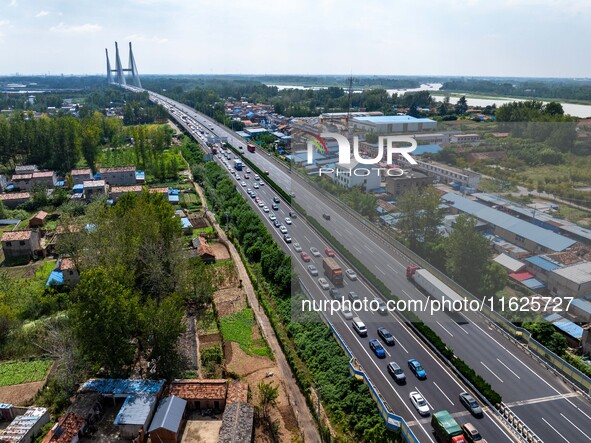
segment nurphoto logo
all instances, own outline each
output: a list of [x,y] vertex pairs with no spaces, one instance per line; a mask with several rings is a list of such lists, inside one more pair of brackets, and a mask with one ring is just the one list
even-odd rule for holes
[[[384,148],[386,153],[386,162],[389,166],[393,164],[393,154],[398,154],[405,158],[412,165],[416,165],[417,163],[410,154],[417,148],[417,142],[413,137],[407,136],[397,136],[393,135],[379,136],[378,140],[377,155],[373,158],[362,158],[359,153],[359,140],[356,135],[353,140],[353,149],[351,153],[351,145],[348,139],[340,133],[324,132],[320,137],[314,136],[307,137],[307,164],[313,164],[313,153],[315,150],[327,154],[329,152],[324,139],[333,138],[338,142],[339,154],[338,164],[351,164],[351,154],[353,154],[353,158],[357,164],[372,165],[379,163],[382,159],[384,155]],[[348,172],[355,175],[364,176],[371,174],[371,171],[375,171],[379,176],[383,171],[389,176],[399,176],[403,175],[403,171],[398,168],[356,168]],[[319,175],[326,174],[335,173],[335,168],[319,168]],[[410,147],[399,147],[400,143],[410,144]]]

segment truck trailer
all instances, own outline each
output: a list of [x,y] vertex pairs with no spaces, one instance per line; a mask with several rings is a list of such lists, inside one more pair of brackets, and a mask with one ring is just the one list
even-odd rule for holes
[[[451,288],[438,279],[431,273],[427,270],[414,265],[409,265],[406,270],[406,277],[422,289],[426,294],[443,303],[445,301],[446,304],[453,303],[459,307],[464,305],[465,299]],[[466,319],[457,311],[446,308],[445,311],[455,320],[459,322],[466,322]],[[449,305],[442,305],[447,307]]]
[[442,443],[467,443],[461,428],[449,412],[445,410],[441,410],[432,414],[431,424],[433,428],[434,434],[437,440]]
[[255,153],[255,145],[250,143],[248,144],[247,145],[247,150],[252,153]]
[[335,286],[343,286],[343,273],[341,267],[337,263],[335,259],[331,257],[327,257],[323,259],[323,267],[325,275],[329,278]]

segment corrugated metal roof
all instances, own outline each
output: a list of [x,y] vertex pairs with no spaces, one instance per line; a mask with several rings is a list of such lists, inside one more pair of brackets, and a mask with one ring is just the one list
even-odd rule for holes
[[148,432],[152,432],[157,429],[163,428],[175,433],[179,430],[180,425],[186,405],[187,401],[176,396],[166,397],[162,402],[161,400]]
[[510,277],[520,282],[530,279],[535,277],[530,273],[528,272],[519,272],[517,273],[513,273],[509,274]]
[[539,290],[544,288],[546,286],[542,282],[535,278],[532,278],[521,281],[521,283],[530,289],[535,290]]
[[526,258],[526,261],[530,263],[535,266],[547,271],[552,271],[561,267],[561,266],[553,262],[542,256],[534,256],[532,257]]
[[585,262],[574,265],[555,270],[554,273],[563,277],[577,284],[583,284],[591,281],[591,262]]
[[405,115],[403,116],[380,116],[358,117],[354,117],[353,120],[363,122],[379,124],[399,123],[435,123],[435,121],[431,119],[425,118],[417,118],[410,116]]
[[507,255],[503,253],[494,258],[494,261],[506,268],[512,272],[517,272],[521,270],[525,265],[524,263]]
[[579,309],[590,314],[591,314],[591,302],[588,300],[584,298],[577,298],[572,301],[571,306],[575,306]]
[[113,423],[116,425],[144,425],[147,421],[157,400],[157,396],[154,394],[141,394],[137,395],[131,395],[127,397]]
[[447,193],[441,198],[451,204],[457,209],[468,214],[521,236],[553,251],[561,251],[573,245],[576,241],[550,231],[502,212],[476,202],[455,193]]
[[165,380],[160,380],[122,379],[90,379],[82,385],[79,391],[82,392],[99,392],[103,394],[126,395],[146,393],[158,394],[164,386]]
[[573,338],[580,340],[582,337],[583,331],[582,327],[564,318],[558,314],[552,314],[543,318],[547,321],[551,322],[554,326]]

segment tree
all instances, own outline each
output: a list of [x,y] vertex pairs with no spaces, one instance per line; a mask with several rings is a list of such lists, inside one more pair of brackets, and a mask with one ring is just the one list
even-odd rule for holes
[[443,213],[439,207],[440,203],[439,194],[432,188],[412,188],[398,198],[397,207],[400,213],[400,217],[396,226],[403,238],[405,243],[412,249],[418,252],[426,250],[427,246],[439,242],[439,232],[438,228],[442,221]]
[[462,214],[457,218],[452,232],[446,240],[446,267],[451,277],[461,285],[473,293],[479,293],[482,289],[483,278],[486,274],[489,259],[491,254],[488,240],[475,230],[477,220]]
[[276,407],[277,403],[278,393],[278,386],[275,386],[271,383],[265,383],[262,379],[257,385],[258,392],[259,398],[259,407],[261,411],[261,416],[268,420],[271,407]]
[[140,302],[130,289],[122,285],[114,279],[112,274],[104,268],[98,267],[82,274],[80,282],[72,292],[72,305],[68,312],[77,347],[83,360],[89,364],[95,372],[102,368],[110,377],[127,376],[133,363],[136,349],[131,340],[138,330],[139,306]]
[[551,115],[564,115],[564,111],[562,106],[560,103],[556,102],[548,102],[544,107],[544,113]]
[[467,101],[465,96],[461,96],[455,106],[455,113],[459,115],[464,115],[468,109],[468,106]]

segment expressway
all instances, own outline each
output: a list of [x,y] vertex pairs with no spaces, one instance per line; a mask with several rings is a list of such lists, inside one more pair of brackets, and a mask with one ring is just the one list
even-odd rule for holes
[[[465,324],[454,323],[444,313],[423,319],[457,354],[486,379],[503,397],[505,402],[539,437],[548,442],[557,440],[569,442],[590,441],[591,409],[584,397],[571,389],[559,379],[532,360],[515,345],[478,317],[470,316]],[[331,221],[324,224],[340,243],[362,256],[367,267],[401,298],[413,299],[425,296],[406,280],[404,270],[410,261],[382,241],[376,239],[349,217],[343,214],[309,185],[270,157],[259,152],[253,154],[244,152],[260,169],[268,171],[271,178],[284,189],[295,194],[300,205],[311,215],[320,220],[323,212],[331,213]],[[393,350],[387,349],[397,361],[403,367],[407,358],[418,358],[428,370],[429,380],[413,384],[412,375],[407,369],[408,387],[417,388],[436,409],[446,409],[458,414],[458,421],[462,423],[462,415],[467,413],[456,399],[461,389],[455,380],[423,346],[395,317],[388,317],[386,323],[398,342]],[[361,363],[364,369],[396,412],[416,426],[412,428],[421,441],[432,439],[430,434],[425,437],[425,428],[431,427],[414,411],[408,400],[408,388],[396,386],[385,370],[385,364],[370,353],[366,339],[360,340],[347,324],[339,318],[331,318],[332,323]],[[305,249],[314,246],[323,251],[325,243],[299,218],[290,229],[290,233]],[[219,136],[226,136],[234,147],[244,146],[244,142],[232,133],[215,122],[187,107],[176,103],[181,110],[215,128],[213,132]],[[495,442],[509,439],[494,421],[479,420],[477,424],[484,435],[496,435]],[[298,269],[306,287],[313,293],[328,297],[304,269]],[[351,290],[363,294],[373,295],[368,287],[360,282],[347,282],[345,293]],[[368,323],[371,336],[376,320],[374,314],[371,318],[361,318]],[[301,264],[298,256],[294,257],[294,265]],[[321,270],[320,262],[315,265]]]

